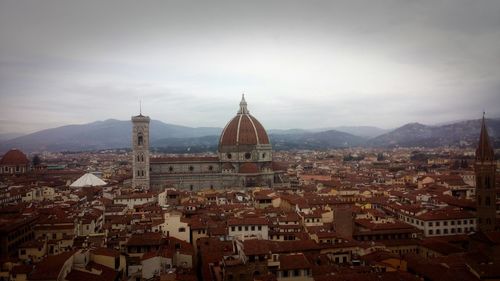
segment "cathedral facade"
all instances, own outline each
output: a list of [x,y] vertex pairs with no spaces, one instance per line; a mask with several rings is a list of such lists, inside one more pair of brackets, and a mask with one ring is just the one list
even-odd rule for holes
[[251,187],[260,186],[270,187],[287,185],[284,175],[285,171],[273,162],[273,150],[267,132],[259,121],[249,113],[246,102],[243,95],[237,115],[231,119],[224,128],[219,139],[217,156],[209,157],[149,157],[149,117],[141,115],[132,117],[133,128],[132,132],[133,164],[133,179],[132,184],[134,188],[142,188],[154,190],[161,190],[168,187],[190,190]]

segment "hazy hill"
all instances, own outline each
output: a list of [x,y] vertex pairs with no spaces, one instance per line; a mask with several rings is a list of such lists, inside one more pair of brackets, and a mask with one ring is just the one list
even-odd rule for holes
[[302,149],[323,149],[338,148],[360,146],[365,143],[365,139],[361,137],[346,133],[334,130],[328,130],[328,131],[313,133],[285,134],[270,134],[270,139],[275,150]]
[[[410,123],[386,133],[373,138],[367,138],[367,132],[376,133],[383,129],[372,127],[342,127],[353,134],[334,130],[317,132],[301,129],[279,130],[269,130],[269,135],[275,150],[298,149],[322,149],[360,146],[393,147],[397,146],[408,147],[414,146],[433,147],[451,145],[474,146],[478,139],[480,127],[480,120],[469,120],[438,126],[430,126],[417,123]],[[70,125],[44,130],[5,141],[0,141],[0,154],[14,147],[27,152],[40,151],[71,151],[94,150],[116,148],[129,148],[131,144],[131,122],[110,119],[81,125]],[[155,120],[151,120],[150,141],[153,148],[171,152],[183,152],[216,151],[221,128],[203,127],[197,128],[168,124]],[[496,147],[500,147],[500,119],[487,119],[490,135],[494,138]]]
[[[40,131],[19,137],[6,141],[0,143],[0,151],[4,152],[9,149],[15,147],[28,152],[35,151],[61,151],[68,150],[72,151],[130,147],[131,143],[131,135],[132,125],[130,121],[123,121],[111,119],[80,125],[69,125]],[[151,143],[167,136],[175,138],[187,138],[198,137],[206,135],[217,135],[221,133],[221,128],[194,128],[169,124],[164,123],[156,120],[152,120],[150,126],[150,139]]]
[[384,134],[390,130],[382,129],[377,127],[369,126],[342,126],[340,127],[317,128],[315,129],[285,129],[287,130],[279,129],[272,129],[267,132],[270,134],[278,134],[282,135],[287,134],[296,134],[311,133],[315,133],[333,130],[342,132],[361,137],[368,138],[372,138]]
[[24,135],[26,134],[18,133],[0,133],[0,141],[7,141],[11,139],[13,139]]
[[[282,134],[270,133],[269,137],[274,150],[303,149],[323,149],[349,147],[362,145],[365,141],[363,138],[345,133],[333,130],[315,133],[305,132],[299,129],[299,133],[295,133],[285,130]],[[156,147],[159,151],[174,152],[180,153],[185,152],[217,151],[219,135],[217,135],[194,138],[168,138],[162,139],[152,142],[152,146]]]
[[[432,147],[454,145],[471,146],[477,143],[479,136],[481,120],[473,120],[461,121],[456,123],[437,126],[430,126],[417,123],[410,123],[368,141],[368,145],[383,147],[392,147],[399,146],[408,147],[415,146]],[[488,132],[495,142],[498,142],[500,138],[500,119],[487,119]]]
[[340,126],[342,127],[338,127],[332,128],[335,130],[351,134],[357,136],[368,138],[373,138],[388,132],[390,130],[382,129],[377,127],[371,126]]

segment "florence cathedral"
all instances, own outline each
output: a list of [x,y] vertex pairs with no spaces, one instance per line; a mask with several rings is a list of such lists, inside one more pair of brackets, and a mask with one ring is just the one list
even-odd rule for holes
[[161,190],[167,187],[175,187],[180,189],[189,190],[228,188],[237,188],[263,186],[268,187],[286,186],[285,169],[273,162],[273,151],[267,132],[259,121],[249,113],[246,102],[243,95],[237,115],[231,119],[224,128],[219,139],[217,156],[191,157],[150,157],[149,146],[149,126],[150,118],[141,114],[132,118],[133,179],[132,184],[134,188],[141,188],[155,190]]

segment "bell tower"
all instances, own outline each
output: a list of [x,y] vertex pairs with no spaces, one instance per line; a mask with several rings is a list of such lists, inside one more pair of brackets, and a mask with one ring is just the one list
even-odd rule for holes
[[149,191],[150,185],[150,172],[149,143],[149,128],[150,118],[147,116],[143,116],[142,113],[138,115],[131,118],[132,124],[132,155],[133,159],[132,164],[133,175],[132,186],[134,188],[142,188]]
[[490,141],[485,122],[485,118],[483,114],[480,136],[478,146],[476,150],[476,155],[474,167],[475,168],[476,186],[477,214],[477,228],[481,231],[490,231],[495,230],[496,218],[496,202],[495,181],[496,165],[494,151]]

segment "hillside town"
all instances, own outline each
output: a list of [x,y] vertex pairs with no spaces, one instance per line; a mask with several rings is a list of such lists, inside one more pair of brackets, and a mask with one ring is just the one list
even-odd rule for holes
[[[205,280],[209,281],[328,280],[498,280],[500,276],[500,237],[498,216],[500,192],[499,162],[492,147],[483,118],[483,125],[477,146],[473,148],[347,148],[322,151],[274,151],[272,167],[285,179],[278,184],[246,181],[244,186],[201,185],[193,189],[173,181],[159,189],[137,184],[143,174],[137,172],[137,150],[105,150],[96,152],[28,154],[13,148],[0,159],[0,280]],[[193,155],[161,155],[150,151],[151,163],[157,159],[177,159],[177,164],[218,158],[218,154],[208,153]],[[234,162],[231,169],[241,169],[236,173],[246,177],[259,174]],[[189,179],[197,170],[189,167],[175,173]],[[144,135],[139,141],[146,142]]]

